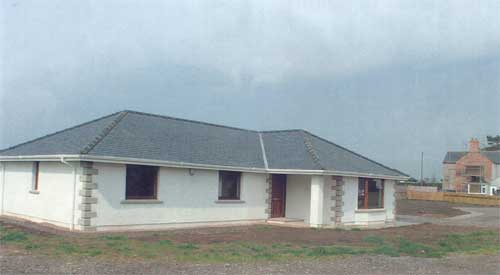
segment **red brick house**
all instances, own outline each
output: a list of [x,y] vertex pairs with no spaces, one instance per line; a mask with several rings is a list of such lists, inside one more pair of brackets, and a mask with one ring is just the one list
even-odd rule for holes
[[459,152],[448,152],[443,162],[443,190],[461,192],[484,194],[494,194],[500,187],[500,151],[481,151],[478,140],[473,138],[470,142],[469,151]]

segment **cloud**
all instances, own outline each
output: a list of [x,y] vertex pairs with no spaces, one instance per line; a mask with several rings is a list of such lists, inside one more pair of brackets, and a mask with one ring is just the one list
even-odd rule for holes
[[339,75],[350,74],[387,64],[454,60],[481,56],[498,50],[500,45],[500,21],[498,14],[500,1],[374,1],[359,3],[340,1],[298,1],[280,2],[260,1],[214,1],[210,3],[194,1],[177,2],[157,1],[54,1],[41,3],[24,1],[12,6],[6,0],[5,15],[7,66],[13,69],[7,74],[7,79],[26,76],[28,70],[34,75],[40,70],[72,70],[87,62],[93,62],[98,66],[112,64],[118,68],[143,66],[158,58],[167,62],[197,67],[206,67],[223,72],[236,81],[249,76],[257,83],[278,81],[289,74],[312,75]]
[[441,157],[447,149],[462,149],[462,143],[472,136],[480,137],[494,132],[500,116],[497,106],[500,101],[500,16],[500,1],[443,0],[439,1],[156,1],[26,1],[6,0],[1,2],[0,129],[10,129],[0,132],[0,148],[42,135],[122,109],[133,109],[254,129],[305,128],[375,159],[416,175],[420,151],[425,151],[429,161],[426,173],[439,173]]

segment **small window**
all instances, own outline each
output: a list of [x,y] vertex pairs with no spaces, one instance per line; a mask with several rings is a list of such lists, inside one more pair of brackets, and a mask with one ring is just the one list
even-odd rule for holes
[[478,176],[471,176],[470,178],[470,182],[475,183],[480,183],[481,181],[480,177]]
[[219,195],[218,200],[240,200],[240,183],[241,173],[237,172],[219,171]]
[[376,179],[360,178],[358,185],[358,209],[375,209],[384,207],[383,203],[384,195],[384,181],[380,179]]
[[39,162],[37,161],[33,163],[33,172],[32,189],[34,191],[38,191],[39,185]]
[[127,165],[126,174],[126,199],[157,199],[157,187],[158,171],[158,167],[149,166],[133,165]]

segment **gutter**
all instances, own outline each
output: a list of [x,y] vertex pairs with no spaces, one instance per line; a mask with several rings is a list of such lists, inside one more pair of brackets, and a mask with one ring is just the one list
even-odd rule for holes
[[133,164],[142,165],[147,165],[162,166],[176,168],[181,168],[211,170],[217,170],[236,171],[256,173],[285,174],[319,175],[345,176],[356,177],[365,177],[398,180],[406,180],[410,178],[406,176],[395,176],[378,174],[364,173],[346,171],[324,170],[312,170],[290,169],[278,169],[243,167],[233,166],[211,165],[182,162],[178,162],[155,160],[132,158],[113,157],[107,156],[79,155],[34,155],[32,156],[0,156],[0,162],[5,161],[32,161],[36,160],[41,161],[60,161],[65,159],[71,161],[89,161],[105,163]]

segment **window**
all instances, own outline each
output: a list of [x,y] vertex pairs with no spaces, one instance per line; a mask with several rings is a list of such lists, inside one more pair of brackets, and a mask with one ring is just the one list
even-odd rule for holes
[[218,200],[240,200],[240,183],[241,173],[237,172],[219,171],[219,195]]
[[33,174],[32,187],[32,191],[38,191],[39,175],[39,162],[37,161],[33,163]]
[[157,187],[158,171],[158,167],[135,165],[127,165],[126,172],[126,199],[157,199]]
[[481,180],[479,176],[471,176],[470,178],[470,182],[474,183],[478,183],[482,181]]
[[383,203],[384,195],[384,181],[380,179],[376,179],[360,178],[358,185],[358,209],[375,209],[384,207]]
[[482,194],[486,194],[486,185],[481,185],[481,192]]
[[481,176],[483,171],[483,167],[481,166],[466,166],[465,169],[465,175],[472,176]]

